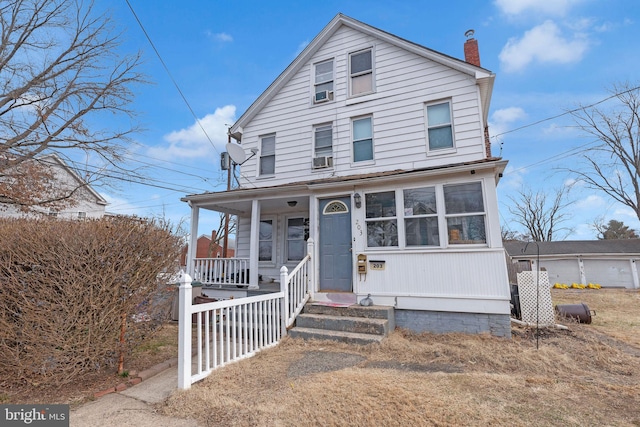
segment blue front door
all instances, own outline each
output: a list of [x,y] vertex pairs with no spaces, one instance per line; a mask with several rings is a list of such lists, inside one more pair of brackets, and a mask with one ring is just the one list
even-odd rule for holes
[[352,237],[351,230],[350,197],[319,200],[319,257],[320,279],[319,288],[321,292],[331,291],[352,292]]

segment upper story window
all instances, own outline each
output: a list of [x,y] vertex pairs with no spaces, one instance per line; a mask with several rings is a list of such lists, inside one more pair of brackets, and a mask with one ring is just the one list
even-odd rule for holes
[[435,150],[451,148],[454,146],[450,101],[440,103],[427,105],[427,116],[428,142],[429,150]]
[[373,72],[372,49],[367,49],[367,50],[351,53],[349,57],[350,87],[350,95],[354,96],[373,92]]
[[314,93],[313,103],[322,103],[333,99],[334,82],[333,71],[333,59],[332,59],[314,65],[315,72]]
[[268,136],[261,137],[260,165],[259,175],[273,175],[275,172],[275,135],[270,135]]
[[332,124],[317,126],[314,129],[314,136],[315,156],[331,156],[333,152],[332,149]]
[[364,117],[366,118],[354,119],[352,122],[353,148],[353,161],[356,162],[373,160],[373,149],[372,126],[372,117]]
[[480,182],[449,185],[443,186],[447,225],[449,244],[471,244],[486,243],[485,216],[482,187]]

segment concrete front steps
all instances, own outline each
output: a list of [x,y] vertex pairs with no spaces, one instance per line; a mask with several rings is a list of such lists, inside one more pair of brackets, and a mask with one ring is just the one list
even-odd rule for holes
[[296,319],[295,327],[288,331],[290,336],[296,338],[338,341],[362,345],[373,343],[378,343],[395,328],[394,311],[393,307],[381,306],[373,306],[365,307],[358,305],[352,305],[348,307],[335,307],[311,302],[306,304],[302,312]]

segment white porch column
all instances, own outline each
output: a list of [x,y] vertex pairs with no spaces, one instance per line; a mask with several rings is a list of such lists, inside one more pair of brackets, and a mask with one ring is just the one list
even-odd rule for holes
[[181,270],[179,281],[179,306],[178,357],[178,389],[189,389],[191,386],[191,332],[192,325],[191,321],[192,291],[192,279],[189,274],[186,274]]
[[633,283],[633,288],[637,289],[640,288],[640,284],[639,277],[637,269],[637,264],[635,259],[631,259],[630,262],[630,266],[632,275]]
[[307,253],[311,255],[310,271],[308,271],[309,281],[309,286],[308,290],[310,294],[310,298],[313,300],[317,291],[316,285],[319,281],[319,270],[315,267],[320,265],[315,263],[315,261],[319,252],[314,243],[319,240],[319,222],[320,218],[318,197],[312,194],[309,199],[310,239],[309,237],[308,244],[311,240],[312,246],[307,245]]
[[196,256],[197,248],[198,231],[199,213],[199,206],[193,206],[190,202],[191,208],[191,222],[190,237],[190,241],[188,245],[188,250],[186,262],[186,271],[193,279],[195,276],[195,271],[194,260]]
[[258,283],[259,271],[259,241],[260,219],[260,204],[259,200],[253,200],[252,202],[250,236],[250,255],[249,266],[250,270],[249,279],[249,289],[258,289],[259,287]]

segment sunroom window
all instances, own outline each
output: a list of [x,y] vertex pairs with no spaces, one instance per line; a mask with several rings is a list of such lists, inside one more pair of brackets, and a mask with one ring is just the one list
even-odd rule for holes
[[435,187],[426,187],[424,188],[406,189],[403,191],[404,201],[404,215],[406,246],[440,246]]
[[396,202],[395,191],[389,191],[385,192],[365,194],[366,214],[367,242],[367,247],[379,247],[398,246],[398,234]]
[[447,185],[443,186],[449,244],[473,244],[486,243],[485,216],[482,187],[480,181],[475,183],[470,183]]

